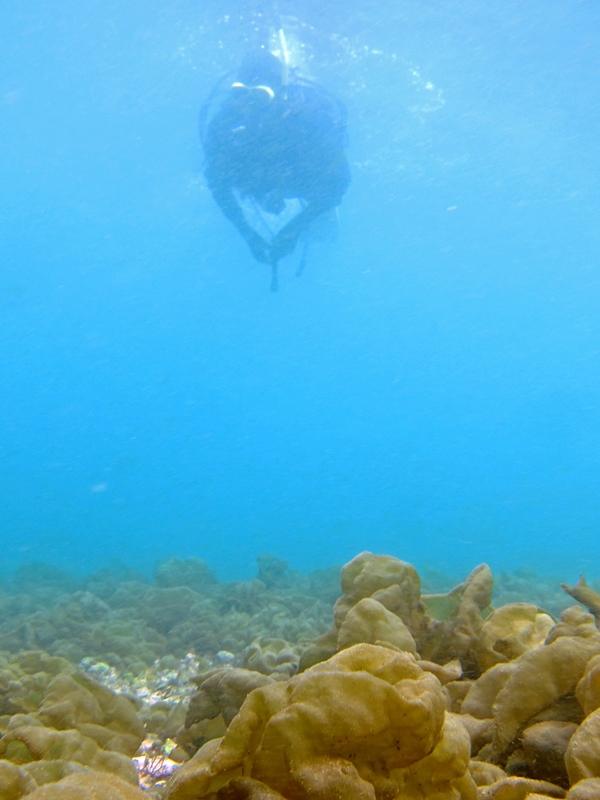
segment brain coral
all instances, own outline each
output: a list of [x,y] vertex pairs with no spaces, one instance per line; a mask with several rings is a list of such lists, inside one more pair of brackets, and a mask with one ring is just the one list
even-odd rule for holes
[[[273,796],[273,792],[290,800],[339,800],[340,796],[352,800],[399,797],[426,797],[428,791],[439,800],[476,799],[476,788],[468,772],[469,738],[459,721],[446,714],[442,686],[434,675],[421,669],[410,654],[361,643],[285,682],[278,682],[251,691],[223,738],[209,743],[175,774],[166,791],[167,800],[187,800],[211,796],[221,789],[224,797]],[[240,778],[251,780],[240,785]]]

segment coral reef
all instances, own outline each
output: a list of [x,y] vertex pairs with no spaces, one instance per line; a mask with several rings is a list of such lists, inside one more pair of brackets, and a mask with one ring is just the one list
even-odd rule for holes
[[445,663],[453,658],[460,658],[464,671],[477,672],[476,644],[486,616],[491,612],[492,576],[488,567],[483,565],[474,570],[465,581],[446,594],[421,595],[420,578],[414,567],[393,557],[362,553],[342,568],[341,583],[343,594],[334,605],[334,627],[318,638],[301,656],[300,669],[304,669],[355,643],[366,642],[396,647],[437,663]]
[[1,719],[0,758],[18,765],[29,765],[37,761],[36,774],[41,775],[39,762],[58,762],[65,764],[72,762],[97,770],[112,773],[131,783],[137,784],[137,773],[131,760],[145,737],[144,727],[131,701],[78,674],[59,674],[47,685],[36,712],[14,714]]
[[96,659],[133,675],[140,675],[163,657],[181,658],[191,652],[212,658],[222,650],[237,654],[264,637],[283,639],[292,645],[309,642],[326,629],[330,606],[328,600],[334,578],[322,572],[301,577],[272,556],[260,556],[259,573],[265,580],[220,584],[205,563],[199,559],[170,559],[157,566],[152,584],[135,571],[121,570],[115,574],[104,570],[78,583],[57,571],[38,565],[21,568],[6,592],[0,594],[0,651],[42,650],[77,663],[86,658]]
[[481,565],[449,591],[438,591],[442,576],[427,573],[427,592],[415,567],[396,558],[363,552],[341,569],[341,596],[337,596],[330,572],[300,577],[274,556],[261,555],[255,580],[222,585],[203,561],[171,559],[157,566],[153,581],[122,567],[77,580],[42,565],[22,567],[0,596],[0,799],[133,800],[144,797],[171,800],[442,800],[599,799],[600,791],[600,594],[582,578],[573,588],[563,583],[563,601],[553,586],[524,572],[495,581],[488,566]]
[[[342,596],[335,602],[333,627],[314,641],[300,656],[299,674],[282,682],[281,675],[270,673],[270,682],[248,692],[222,738],[206,742],[169,782],[165,796],[171,800],[219,796],[220,800],[253,797],[293,800],[344,796],[404,800],[423,798],[536,798],[593,796],[593,782],[600,776],[600,635],[593,616],[577,606],[567,607],[558,620],[534,604],[511,602],[494,609],[491,604],[493,585],[491,571],[484,565],[474,570],[463,583],[445,594],[421,594],[419,576],[412,566],[391,557],[362,553],[341,569]],[[375,660],[400,658],[429,680],[433,696],[444,698],[442,727],[433,705],[425,715],[437,732],[430,741],[414,721],[425,748],[410,764],[387,763],[385,745],[369,738],[380,705],[376,691],[357,685],[345,693],[346,670],[381,677],[367,653]],[[190,705],[189,722],[230,715],[237,707],[230,701],[222,671],[209,675]],[[386,696],[386,731],[405,747],[412,739],[393,714],[393,700]],[[237,704],[253,681],[238,675]],[[377,764],[362,759],[362,747],[378,756]],[[331,726],[338,732],[334,747],[327,735]],[[361,722],[365,713],[373,725],[366,733]],[[201,693],[210,693],[210,706]]]

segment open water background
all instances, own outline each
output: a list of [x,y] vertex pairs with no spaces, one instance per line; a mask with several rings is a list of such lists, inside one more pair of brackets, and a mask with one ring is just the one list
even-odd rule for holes
[[33,559],[83,574],[118,559],[145,569],[167,556],[204,557],[224,580],[251,576],[256,555],[267,550],[301,571],[342,563],[364,548],[460,574],[485,560],[495,569],[531,568],[574,583],[578,571],[600,578],[600,226],[600,8],[592,0],[503,0],[440,2],[378,0],[372,13],[360,1],[280,3],[293,61],[348,105],[353,183],[342,206],[338,243],[314,250],[302,279],[294,278],[295,260],[282,264],[279,294],[270,294],[267,269],[255,263],[202,184],[197,112],[217,79],[235,66],[253,36],[258,4],[183,1],[23,0],[3,8],[0,36],[0,535],[4,570]]

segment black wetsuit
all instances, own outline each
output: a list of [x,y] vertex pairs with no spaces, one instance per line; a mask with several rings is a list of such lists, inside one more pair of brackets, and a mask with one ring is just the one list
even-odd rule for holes
[[[262,89],[232,88],[225,101],[208,125],[203,141],[206,158],[205,174],[209,188],[224,214],[233,222],[244,237],[258,261],[276,261],[293,250],[300,235],[317,216],[339,205],[350,181],[350,172],[345,154],[346,136],[346,117],[344,107],[333,97],[312,84],[291,84],[272,98]],[[305,208],[286,225],[269,244],[249,226],[233,190],[243,197],[252,198],[267,211],[278,213],[283,209],[285,200],[296,198],[305,202]]]

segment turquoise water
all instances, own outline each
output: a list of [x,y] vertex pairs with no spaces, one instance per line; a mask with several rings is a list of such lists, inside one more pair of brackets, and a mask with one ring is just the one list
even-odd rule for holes
[[294,277],[298,255],[281,264],[279,294],[270,294],[268,269],[256,264],[203,186],[197,112],[218,77],[236,66],[261,12],[257,3],[101,2],[47,4],[25,0],[3,12],[0,177],[0,526],[4,571],[35,559],[81,574],[120,560],[147,572],[159,558],[203,557],[223,580],[255,575],[255,555],[268,550],[302,572],[343,562],[366,548],[453,573],[487,560],[494,570],[535,569],[574,583],[580,570],[597,579],[600,535],[600,323],[599,319],[600,13],[594,2],[524,0],[520,2],[378,2],[371,13],[362,2],[279,4],[293,63],[339,96],[348,108],[353,183],[341,207],[338,242],[314,248],[301,280]]

